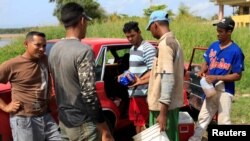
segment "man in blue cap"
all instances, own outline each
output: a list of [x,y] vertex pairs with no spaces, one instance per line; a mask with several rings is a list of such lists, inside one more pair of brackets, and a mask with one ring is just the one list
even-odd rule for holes
[[152,36],[159,40],[158,49],[158,53],[154,59],[153,68],[152,68],[149,82],[148,95],[148,103],[150,112],[149,125],[151,126],[157,122],[159,123],[161,131],[166,131],[168,136],[171,141],[178,141],[179,139],[178,129],[179,109],[183,104],[183,82],[184,66],[183,53],[179,43],[172,32],[170,31],[168,14],[164,11],[154,11],[150,16],[149,22],[146,30],[151,30]]

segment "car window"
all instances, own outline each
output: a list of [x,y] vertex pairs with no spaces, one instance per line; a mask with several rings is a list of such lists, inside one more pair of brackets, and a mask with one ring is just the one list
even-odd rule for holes
[[203,56],[206,50],[205,48],[195,48],[193,52],[193,56],[191,64],[191,70],[189,70],[193,73],[196,73],[200,71],[201,67],[201,64],[205,61],[203,57]]
[[103,77],[104,70],[103,69],[104,66],[102,65],[106,64],[104,62],[106,51],[107,50],[106,47],[103,47],[100,51],[96,59],[95,64],[96,81],[102,81]]
[[46,51],[45,53],[48,57],[51,49],[54,44],[55,43],[50,43],[50,42],[46,44]]
[[[97,55],[95,68],[96,76],[96,81],[103,81],[104,74],[106,70],[105,69],[106,67],[110,68],[110,67],[115,69],[115,68],[117,69],[116,72],[120,70],[117,70],[121,68],[121,62],[127,62],[127,67],[128,65],[129,59],[130,58],[126,57],[126,61],[124,56],[128,56],[129,55],[129,51],[131,47],[131,45],[111,45],[109,46],[103,46],[98,55]],[[111,65],[113,66],[108,66]]]
[[106,58],[106,64],[112,64],[119,63],[120,60],[124,58],[123,57],[127,54],[129,54],[129,51],[131,46],[127,46],[127,48],[117,48],[109,47],[107,51]]

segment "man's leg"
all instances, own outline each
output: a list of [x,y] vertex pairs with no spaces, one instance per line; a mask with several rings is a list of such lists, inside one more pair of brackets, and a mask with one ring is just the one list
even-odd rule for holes
[[171,141],[179,141],[179,132],[178,128],[179,120],[179,108],[171,110],[168,111],[168,113],[167,118],[168,116],[167,127],[166,132],[170,140]]
[[[169,110],[168,112],[167,119],[167,123],[166,132],[170,141],[179,141],[178,123],[179,115],[179,109],[177,108],[178,109]],[[151,126],[157,123],[157,118],[159,114],[159,111],[150,111],[149,124],[149,126]]]
[[225,92],[221,92],[220,95],[219,100],[218,115],[218,124],[231,124],[230,114],[231,110],[232,100],[233,96],[230,94]]
[[[13,140],[16,141],[30,141],[39,140],[34,137],[38,136],[34,134],[33,127],[34,126],[31,119],[33,117],[16,116],[11,116],[10,119],[10,124],[12,132]],[[45,138],[41,137],[38,139],[45,140]],[[39,134],[38,132],[37,134]]]
[[211,97],[207,98],[206,97],[202,105],[202,107],[199,114],[195,129],[194,134],[193,136],[189,138],[189,141],[201,141],[203,133],[206,131],[207,127],[211,121],[213,117],[217,111],[218,103],[218,94],[215,95]]
[[91,141],[97,141],[101,140],[100,136],[100,132],[98,131],[95,123],[91,122],[86,122],[81,125],[81,126],[70,128],[66,127],[61,121],[59,124],[59,125],[61,129],[62,133],[61,131],[62,137],[62,141],[69,141],[67,140],[74,141],[80,141],[84,140]]
[[61,140],[64,141],[69,141],[69,138],[66,132],[66,128],[67,128],[60,120],[59,122],[59,126],[61,134]]
[[47,141],[61,141],[61,136],[59,132],[59,128],[58,126],[51,115],[49,113],[45,115],[44,114],[45,128],[45,137]]
[[149,126],[153,126],[157,121],[156,120],[159,114],[159,111],[150,111],[149,116]]
[[146,97],[135,97],[134,99],[135,103],[134,106],[134,110],[136,118],[134,121],[134,123],[136,127],[136,132],[139,133],[146,129],[146,123],[148,123],[149,114],[148,105],[147,100],[146,102]]

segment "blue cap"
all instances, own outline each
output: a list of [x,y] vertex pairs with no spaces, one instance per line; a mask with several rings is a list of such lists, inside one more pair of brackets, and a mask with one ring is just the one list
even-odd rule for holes
[[149,30],[151,24],[156,21],[169,21],[168,17],[168,13],[164,11],[155,11],[151,13],[148,24],[146,29]]

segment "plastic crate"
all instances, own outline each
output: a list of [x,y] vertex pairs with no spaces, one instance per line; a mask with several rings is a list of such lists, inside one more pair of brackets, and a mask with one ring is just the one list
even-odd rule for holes
[[134,136],[133,137],[134,141],[169,141],[169,137],[168,139],[166,132],[160,132],[159,124],[158,123],[150,127],[138,134]]

